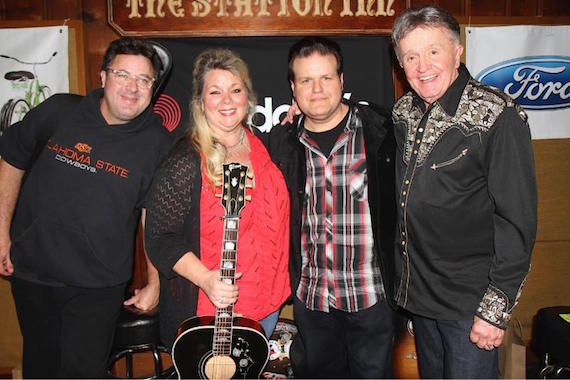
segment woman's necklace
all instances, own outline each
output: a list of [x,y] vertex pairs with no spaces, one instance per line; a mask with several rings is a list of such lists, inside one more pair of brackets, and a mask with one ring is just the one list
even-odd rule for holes
[[227,156],[228,156],[236,152],[240,149],[244,142],[245,135],[245,131],[242,127],[241,132],[241,133],[239,141],[237,143],[230,147],[226,147],[226,152]]

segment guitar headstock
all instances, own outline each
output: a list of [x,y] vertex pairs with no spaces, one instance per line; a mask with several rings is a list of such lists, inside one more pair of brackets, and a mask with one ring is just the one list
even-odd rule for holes
[[245,165],[237,163],[223,164],[223,177],[221,203],[225,210],[225,217],[239,217],[241,211],[245,205],[246,197],[245,191],[246,185],[246,180],[248,167]]

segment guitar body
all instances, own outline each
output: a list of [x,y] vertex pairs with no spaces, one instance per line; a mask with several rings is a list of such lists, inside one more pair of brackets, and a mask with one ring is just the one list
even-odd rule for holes
[[268,342],[259,323],[250,319],[237,317],[233,318],[230,356],[213,356],[212,348],[215,326],[215,316],[203,316],[186,319],[178,328],[178,336],[172,348],[172,358],[179,378],[222,379],[244,379],[259,378],[269,359],[269,349]]
[[405,328],[402,329],[393,349],[393,377],[399,379],[419,379],[420,377],[417,358],[415,339],[411,320],[408,320]]

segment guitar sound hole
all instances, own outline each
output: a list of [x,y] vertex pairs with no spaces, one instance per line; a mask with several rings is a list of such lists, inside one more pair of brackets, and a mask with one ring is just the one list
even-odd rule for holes
[[232,358],[228,356],[217,355],[209,358],[205,365],[205,374],[208,379],[231,379],[234,374],[236,370],[236,366]]

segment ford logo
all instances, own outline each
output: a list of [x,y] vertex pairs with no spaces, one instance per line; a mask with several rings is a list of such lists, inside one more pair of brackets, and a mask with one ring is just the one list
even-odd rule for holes
[[504,61],[483,70],[474,78],[483,83],[500,89],[517,101],[517,103],[527,109],[553,109],[570,107],[570,57],[560,56],[530,56]]

